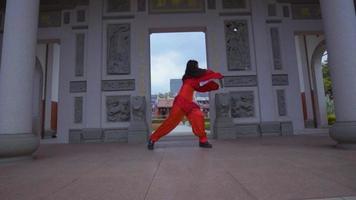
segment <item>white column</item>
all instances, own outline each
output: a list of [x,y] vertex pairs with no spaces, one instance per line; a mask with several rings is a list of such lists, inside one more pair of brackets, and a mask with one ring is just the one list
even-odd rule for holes
[[262,0],[251,0],[252,14],[253,26],[255,42],[256,56],[256,67],[258,76],[258,84],[260,103],[260,108],[261,122],[272,121],[276,121],[277,114],[276,109],[277,109],[274,102],[274,92],[272,84],[272,67],[270,63],[269,53],[272,49],[269,49],[268,39],[268,35],[269,31],[266,31],[266,3]]
[[6,7],[2,56],[0,72],[0,158],[9,157],[22,156],[31,154],[37,149],[39,141],[32,133],[32,87],[35,62],[35,54],[38,22],[39,4],[39,0],[12,0],[7,2]]
[[101,11],[103,1],[99,0],[89,0],[89,19],[88,42],[88,47],[87,76],[87,95],[85,109],[85,115],[86,128],[101,128],[101,78],[102,54],[101,56],[102,48],[102,15]]
[[335,99],[335,104],[337,123],[331,128],[331,137],[337,141],[341,147],[356,147],[356,81],[355,77],[356,73],[356,58],[355,54],[356,50],[356,46],[354,42],[356,39],[356,22],[355,9],[353,0],[344,0],[340,1],[330,0],[320,0],[323,19],[324,29],[326,37],[327,48],[329,57],[329,63]]

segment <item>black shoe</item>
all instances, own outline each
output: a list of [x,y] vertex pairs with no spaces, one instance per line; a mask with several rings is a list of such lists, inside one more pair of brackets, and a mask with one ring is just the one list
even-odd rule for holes
[[199,142],[199,147],[204,148],[212,148],[212,144],[211,144],[208,142],[203,142],[205,143]]
[[153,150],[154,148],[154,141],[150,140],[149,139],[147,146],[148,150]]

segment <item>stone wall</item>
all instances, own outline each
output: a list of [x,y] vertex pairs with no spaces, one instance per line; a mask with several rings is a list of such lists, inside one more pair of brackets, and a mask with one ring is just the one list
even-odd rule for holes
[[[218,92],[226,92],[230,94],[231,118],[236,130],[241,129],[248,132],[256,129],[261,131],[277,128],[282,132],[282,122],[292,122],[294,131],[303,128],[299,93],[297,65],[294,40],[295,31],[321,30],[321,20],[314,15],[298,17],[298,8],[293,4],[259,0],[241,0],[237,1],[223,0],[195,0],[188,4],[181,1],[147,1],[143,0],[127,1],[105,0],[101,1],[89,0],[88,4],[83,4],[60,10],[60,24],[57,17],[47,17],[50,21],[39,29],[39,39],[60,39],[61,43],[59,122],[60,141],[67,142],[71,139],[70,132],[74,134],[73,138],[81,138],[85,140],[106,141],[106,137],[113,137],[107,140],[126,141],[129,135],[122,134],[123,130],[131,130],[133,122],[132,99],[137,96],[145,98],[146,106],[150,104],[150,67],[149,37],[150,33],[184,31],[201,31],[206,33],[208,67],[225,75],[224,82],[225,87]],[[212,124],[216,121],[215,96],[216,92],[211,92],[210,99]],[[150,107],[147,106],[144,120],[147,125],[151,120]],[[309,5],[305,5],[306,9],[315,9]],[[149,125],[146,129],[147,136],[150,131]],[[84,135],[87,131],[89,136]],[[258,124],[258,128],[253,124]]]

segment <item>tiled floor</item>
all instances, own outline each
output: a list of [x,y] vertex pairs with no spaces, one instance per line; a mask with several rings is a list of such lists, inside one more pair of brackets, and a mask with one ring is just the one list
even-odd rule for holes
[[356,196],[351,196],[347,197],[342,197],[332,198],[318,199],[312,199],[315,200],[356,200]]
[[111,144],[86,144],[80,145],[42,144],[34,160],[3,164],[0,164],[0,200],[21,200],[34,199],[53,200],[57,199],[90,200],[107,200],[111,199],[120,200],[236,200],[264,199],[269,200],[306,199],[319,199],[356,200],[356,169],[356,151],[347,151],[334,148],[334,142],[326,136],[314,136],[277,137],[241,139],[233,141],[212,141],[214,149],[199,149],[195,141],[186,140],[182,141],[166,141],[157,144],[155,151],[147,151],[145,145]]

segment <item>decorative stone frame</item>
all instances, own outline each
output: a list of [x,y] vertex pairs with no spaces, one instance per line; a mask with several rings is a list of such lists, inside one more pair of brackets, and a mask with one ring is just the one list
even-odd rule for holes
[[[234,124],[241,124],[260,123],[260,106],[259,108],[260,102],[258,90],[258,87],[245,87],[241,88],[224,88],[224,92],[229,92],[232,99],[231,92],[253,92],[254,98],[254,115],[253,117],[241,118],[232,118]],[[231,107],[230,109],[230,117],[231,115]]]
[[127,15],[131,15],[137,10],[134,8],[137,8],[137,1],[135,1],[129,0],[130,4],[129,7],[130,5],[129,11],[115,12],[108,12],[108,1],[110,0],[103,0],[103,6],[102,10],[103,8],[102,14],[103,12],[103,17],[109,17]]
[[130,107],[130,119],[129,121],[119,122],[111,122],[107,121],[107,108],[106,103],[107,97],[114,96],[128,96],[131,103],[131,100],[132,92],[125,91],[122,91],[118,92],[102,92],[101,107],[102,112],[101,113],[101,127],[104,128],[119,128],[119,129],[123,128],[127,128],[129,127],[132,116],[131,109],[131,104]]
[[[102,80],[127,79],[134,79],[133,73],[132,60],[132,50],[133,44],[132,31],[131,21],[129,20],[104,20],[103,23],[102,50]],[[108,52],[107,39],[107,33],[108,25],[112,25],[110,24],[129,24],[130,26],[130,47],[129,57],[130,67],[130,71],[129,73],[121,74],[107,74],[107,58]]]
[[[67,105],[71,106],[70,107],[71,113],[69,113],[69,120],[70,126],[68,126],[72,129],[79,129],[84,128],[85,123],[86,119],[86,113],[85,109],[86,101],[86,94],[84,93],[76,93],[70,95],[71,103]],[[75,98],[79,98],[78,97],[82,98],[82,118],[81,122],[76,123],[75,120]]]
[[[246,7],[244,8],[224,8],[223,5],[223,0],[220,0],[216,2],[217,6],[216,4],[218,10],[222,11],[222,13],[246,13],[251,11],[251,7],[250,0],[244,0],[245,2]],[[233,1],[235,0],[231,0]]]
[[[82,29],[84,30],[73,30],[73,47],[74,51],[73,60],[73,69],[71,73],[70,78],[71,80],[80,81],[86,81],[87,75],[86,76],[87,69],[86,69],[88,57],[87,58],[88,52],[88,30],[86,29]],[[77,56],[76,52],[77,48],[77,35],[79,34],[83,34],[84,36],[84,44],[83,51],[84,49],[83,55],[84,53],[83,64],[83,68],[82,75],[78,76],[76,74],[77,63],[76,62]]]
[[[229,75],[233,76],[250,75],[257,75],[256,62],[255,47],[252,28],[252,21],[251,16],[247,15],[245,16],[227,16],[222,18],[222,27],[221,27],[224,31],[225,25],[225,20],[229,21],[232,20],[247,20],[248,30],[249,43],[250,53],[250,62],[251,70],[246,71],[230,70],[228,68],[228,58],[227,51],[225,54],[225,59],[226,72],[230,74]],[[226,44],[225,31],[224,32],[224,49],[226,50],[227,48]]]
[[[268,52],[270,58],[269,60],[272,74],[288,74],[288,66],[286,65],[284,49],[283,42],[284,42],[283,37],[283,31],[280,24],[279,23],[277,24],[269,24],[266,26],[267,30],[267,36],[269,48],[270,49],[269,54]],[[273,28],[277,28],[278,29],[278,33],[279,51],[279,57],[280,61],[281,69],[275,69],[275,62],[274,60],[275,56],[273,50],[273,43],[272,32],[271,32]]]
[[[288,87],[284,86],[274,86],[274,100],[276,111],[276,113],[278,121],[286,121],[290,120],[289,115],[288,106]],[[279,102],[278,91],[284,91],[284,104],[284,108],[280,107],[283,105],[279,104],[283,102]],[[279,109],[285,109],[285,115],[282,115],[280,114],[282,110]]]
[[206,1],[204,0],[195,0],[202,6],[199,8],[191,8],[190,10],[186,9],[180,8],[176,10],[172,9],[173,10],[166,9],[165,11],[164,9],[160,10],[155,10],[152,3],[153,0],[148,0],[148,12],[151,14],[168,14],[185,13],[202,13],[206,12]]
[[4,12],[0,10],[0,31],[1,35],[4,29],[4,23],[5,13]]

